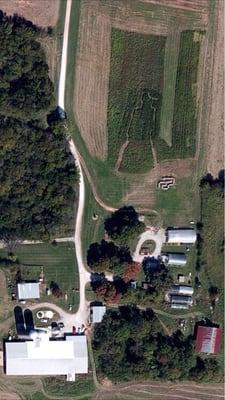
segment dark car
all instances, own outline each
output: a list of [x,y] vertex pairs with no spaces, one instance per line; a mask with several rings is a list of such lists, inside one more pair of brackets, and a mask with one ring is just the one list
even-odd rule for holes
[[64,323],[63,322],[59,322],[58,325],[59,328],[64,328]]

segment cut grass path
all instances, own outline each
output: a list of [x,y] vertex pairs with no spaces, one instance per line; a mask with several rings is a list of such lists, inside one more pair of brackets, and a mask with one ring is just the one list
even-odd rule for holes
[[163,91],[161,112],[160,133],[160,137],[165,140],[168,145],[172,147],[172,127],[173,119],[174,103],[176,83],[177,68],[180,43],[180,32],[176,27],[173,32],[167,36],[166,44],[165,48],[164,71],[164,86]]

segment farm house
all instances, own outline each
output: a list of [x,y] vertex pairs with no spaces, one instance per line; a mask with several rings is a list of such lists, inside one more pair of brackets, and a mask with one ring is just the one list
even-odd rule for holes
[[165,263],[169,266],[169,265],[180,266],[185,266],[187,262],[187,258],[185,254],[183,253],[169,253],[165,254],[162,254],[162,258]]
[[194,244],[196,241],[197,237],[196,232],[195,230],[190,228],[184,229],[169,229],[169,227],[166,231],[166,243],[183,244]]

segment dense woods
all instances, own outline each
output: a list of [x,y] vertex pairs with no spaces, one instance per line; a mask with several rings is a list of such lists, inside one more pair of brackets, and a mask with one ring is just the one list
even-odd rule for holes
[[215,360],[204,360],[194,354],[194,339],[191,335],[186,337],[179,331],[174,332],[172,336],[167,336],[161,333],[161,328],[158,320],[152,310],[141,311],[135,307],[122,306],[117,310],[108,310],[101,324],[96,324],[94,332],[93,345],[99,373],[115,381],[150,378],[151,379],[163,379],[172,380],[193,379],[197,381],[206,381],[216,377],[218,373],[218,366]]
[[71,225],[71,217],[74,213],[75,185],[78,180],[78,176],[72,155],[70,152],[65,133],[65,124],[53,110],[56,106],[54,98],[54,87],[48,76],[48,67],[43,50],[37,40],[43,32],[28,22],[20,18],[9,18],[0,11],[0,38],[1,42],[0,53],[0,168],[0,239],[8,240],[23,239],[40,239],[47,240],[58,235],[69,235]]
[[48,66],[46,62],[44,52],[41,47],[40,43],[36,40],[40,32],[31,24],[21,19],[8,17],[0,11],[0,42],[1,40],[0,54],[0,112],[9,115],[18,116],[30,119],[37,115],[41,111],[45,111],[54,105],[53,85],[48,76]]

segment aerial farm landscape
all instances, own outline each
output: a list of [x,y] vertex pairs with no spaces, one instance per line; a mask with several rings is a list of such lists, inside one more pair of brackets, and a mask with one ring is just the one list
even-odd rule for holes
[[224,398],[224,96],[224,0],[0,0],[0,249],[0,400],[180,400],[218,400]]

